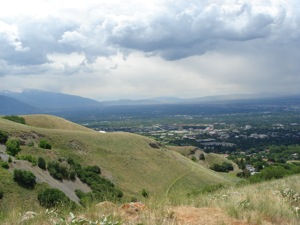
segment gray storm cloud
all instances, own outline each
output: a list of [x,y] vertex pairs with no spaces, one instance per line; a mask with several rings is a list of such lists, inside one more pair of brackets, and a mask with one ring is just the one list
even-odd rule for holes
[[[134,0],[124,3],[117,1],[98,1],[84,7],[80,3],[76,9],[66,6],[58,10],[36,16],[29,14],[17,14],[6,17],[0,15],[0,77],[29,75],[40,76],[39,83],[43,82],[42,76],[46,74],[47,82],[55,86],[56,81],[51,82],[51,77],[67,77],[75,74],[83,85],[83,79],[98,79],[103,88],[105,84],[113,86],[108,90],[114,90],[114,83],[124,84],[124,89],[130,90],[132,94],[139,84],[131,84],[140,80],[140,88],[148,85],[142,81],[154,82],[158,80],[167,90],[168,80],[174,77],[190,86],[193,79],[202,84],[202,88],[220,82],[220,87],[212,88],[222,90],[222,84],[239,91],[248,88],[249,91],[264,90],[266,83],[270,84],[269,90],[282,89],[281,84],[293,86],[293,90],[297,89],[300,66],[298,62],[300,55],[300,5],[298,0],[276,0],[270,1],[254,0],[250,1],[236,0],[212,0],[198,1],[174,0],[148,1],[144,3]],[[181,64],[181,69],[165,71],[162,65],[167,65],[176,68],[172,62]],[[170,90],[176,92],[175,87],[179,85],[174,81]],[[141,68],[138,64],[141,62],[145,63]],[[129,80],[131,73],[134,81]],[[159,74],[165,78],[161,78],[154,74]],[[75,87],[76,79],[72,83]],[[46,7],[43,12],[48,12]],[[190,75],[185,71],[191,71]],[[144,60],[143,56],[150,61]],[[156,66],[157,70],[151,68]]]
[[157,13],[143,12],[138,13],[133,10],[132,14],[128,13],[115,15],[107,14],[94,8],[89,12],[87,18],[69,20],[64,20],[61,15],[40,19],[24,18],[16,23],[12,23],[0,21],[1,58],[12,64],[42,64],[48,62],[47,55],[54,52],[61,53],[84,52],[87,58],[94,59],[98,56],[107,56],[117,53],[116,49],[138,50],[149,54],[157,54],[169,60],[178,59],[194,55],[201,55],[207,51],[216,49],[226,41],[237,42],[245,42],[251,40],[268,38],[275,43],[282,38],[298,38],[300,23],[299,16],[295,15],[297,8],[288,7],[282,0],[280,4],[269,1],[263,4],[256,4],[260,1],[249,2],[245,1],[179,1],[165,1]]

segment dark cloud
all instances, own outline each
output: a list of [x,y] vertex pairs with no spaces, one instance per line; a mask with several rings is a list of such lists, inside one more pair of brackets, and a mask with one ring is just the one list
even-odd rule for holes
[[[260,9],[248,3],[236,3],[232,5],[228,5],[228,3],[212,4],[208,2],[190,1],[188,3],[180,1],[182,4],[173,5],[169,4],[161,14],[147,21],[137,23],[125,22],[118,24],[107,32],[110,33],[108,41],[120,47],[156,53],[168,59],[177,59],[193,55],[202,54],[209,50],[212,50],[220,44],[223,40],[227,40],[235,42],[244,42],[255,39],[264,39],[281,32],[282,27],[289,26],[286,9],[282,6],[279,7],[273,6],[271,2],[262,9]],[[292,21],[299,25],[299,19]],[[291,28],[290,32],[295,32]]]

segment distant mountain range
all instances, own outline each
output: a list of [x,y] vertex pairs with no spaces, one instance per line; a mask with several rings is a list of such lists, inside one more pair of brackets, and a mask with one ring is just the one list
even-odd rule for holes
[[276,102],[280,101],[289,102],[293,101],[299,104],[300,96],[294,96],[278,97],[268,94],[246,95],[227,95],[211,96],[196,98],[188,98],[164,97],[136,100],[131,100],[125,99],[114,101],[104,101],[100,102],[95,100],[74,95],[59,93],[49,92],[29,89],[22,92],[0,91],[0,115],[17,114],[32,114],[43,113],[54,114],[68,112],[100,111],[105,108],[118,106],[121,110],[123,106],[132,107],[136,106],[165,105],[177,105],[186,104],[194,105],[220,104],[243,103],[252,101],[269,102]]
[[42,110],[34,107],[18,100],[8,96],[0,95],[0,115],[8,115],[27,114],[42,113]]
[[90,99],[68,94],[48,92],[39,90],[25,90],[19,93],[15,92],[6,91],[0,92],[0,105],[5,104],[5,108],[0,107],[0,114],[16,114],[18,111],[18,114],[47,113],[56,112],[56,111],[75,110],[87,108],[97,108],[101,106],[101,103],[95,100]]

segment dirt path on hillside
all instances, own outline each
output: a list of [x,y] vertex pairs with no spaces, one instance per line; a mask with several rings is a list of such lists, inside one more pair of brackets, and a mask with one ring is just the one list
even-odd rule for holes
[[188,171],[184,173],[175,179],[172,183],[168,188],[165,195],[167,199],[170,190],[178,181],[179,180],[190,173],[195,169],[193,168]]

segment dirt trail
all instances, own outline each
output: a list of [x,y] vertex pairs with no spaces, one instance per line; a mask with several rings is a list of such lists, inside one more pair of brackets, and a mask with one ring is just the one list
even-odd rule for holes
[[175,179],[172,183],[168,188],[166,192],[166,195],[165,195],[167,198],[170,190],[178,181],[179,180],[185,176],[193,171],[194,167],[193,168],[186,172],[181,175]]

